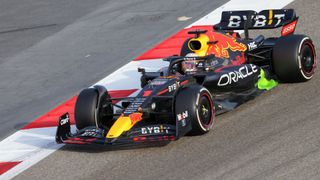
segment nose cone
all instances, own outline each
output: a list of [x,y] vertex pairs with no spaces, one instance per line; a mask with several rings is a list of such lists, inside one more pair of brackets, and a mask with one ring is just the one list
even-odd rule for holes
[[142,113],[134,113],[128,116],[121,115],[116,121],[111,128],[107,134],[106,138],[115,138],[119,137],[122,133],[130,130],[138,121],[142,120]]

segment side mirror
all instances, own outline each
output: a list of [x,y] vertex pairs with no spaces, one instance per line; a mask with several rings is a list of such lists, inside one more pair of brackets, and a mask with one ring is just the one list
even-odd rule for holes
[[142,68],[138,67],[138,72],[142,73],[143,76],[145,73],[145,68]]

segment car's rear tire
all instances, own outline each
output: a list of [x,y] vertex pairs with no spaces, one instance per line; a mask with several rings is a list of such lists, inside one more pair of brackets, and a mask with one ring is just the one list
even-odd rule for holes
[[82,129],[89,126],[95,126],[98,128],[100,128],[113,118],[112,113],[113,113],[113,109],[109,94],[108,93],[106,89],[97,87],[100,89],[94,88],[88,88],[81,91],[77,99],[75,106],[75,113],[74,111],[75,117],[76,126],[78,129]]
[[176,102],[175,107],[177,116],[181,115],[178,113],[183,113],[187,114],[187,118],[190,120],[192,129],[187,135],[201,135],[207,133],[213,126],[215,118],[215,108],[212,101],[212,97],[209,91],[205,88],[199,85],[192,85],[187,87],[179,92],[176,97]]
[[285,82],[302,82],[310,80],[313,76],[315,72],[316,66],[316,58],[315,49],[311,39],[307,36],[303,35],[291,35],[289,36],[281,37],[277,40],[275,45],[273,49],[273,68],[280,81]]

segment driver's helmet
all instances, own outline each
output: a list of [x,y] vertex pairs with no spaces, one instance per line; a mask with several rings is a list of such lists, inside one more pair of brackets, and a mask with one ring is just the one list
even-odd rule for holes
[[[193,73],[197,72],[197,65],[198,61],[197,60],[193,60],[189,59],[191,60],[186,60],[181,63],[181,68],[183,72],[188,74],[189,73]],[[190,53],[185,56],[187,57],[197,57],[198,55],[194,53]]]

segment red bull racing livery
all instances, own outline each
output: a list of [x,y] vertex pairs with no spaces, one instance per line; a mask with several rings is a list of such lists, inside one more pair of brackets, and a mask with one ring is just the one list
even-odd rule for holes
[[[248,11],[227,11],[222,13],[221,22],[209,30],[199,29],[188,33],[195,37],[186,39],[182,46],[180,55],[173,56],[163,59],[169,65],[156,72],[146,72],[144,68],[137,69],[141,74],[141,89],[138,94],[133,97],[111,98],[106,88],[102,86],[95,86],[82,90],[76,101],[75,110],[76,133],[71,133],[70,120],[68,112],[60,117],[56,137],[56,143],[77,144],[130,145],[149,144],[176,140],[185,135],[199,135],[207,133],[214,125],[216,116],[220,114],[231,110],[265,91],[273,88],[280,82],[302,82],[310,80],[314,75],[316,67],[316,59],[315,48],[310,37],[303,35],[295,35],[294,31],[298,19],[293,9],[282,9],[280,10],[265,10],[260,12]],[[282,27],[281,36],[268,38],[261,35],[255,38],[250,38],[248,30],[253,29],[268,29]],[[244,30],[244,38],[234,30]]]

